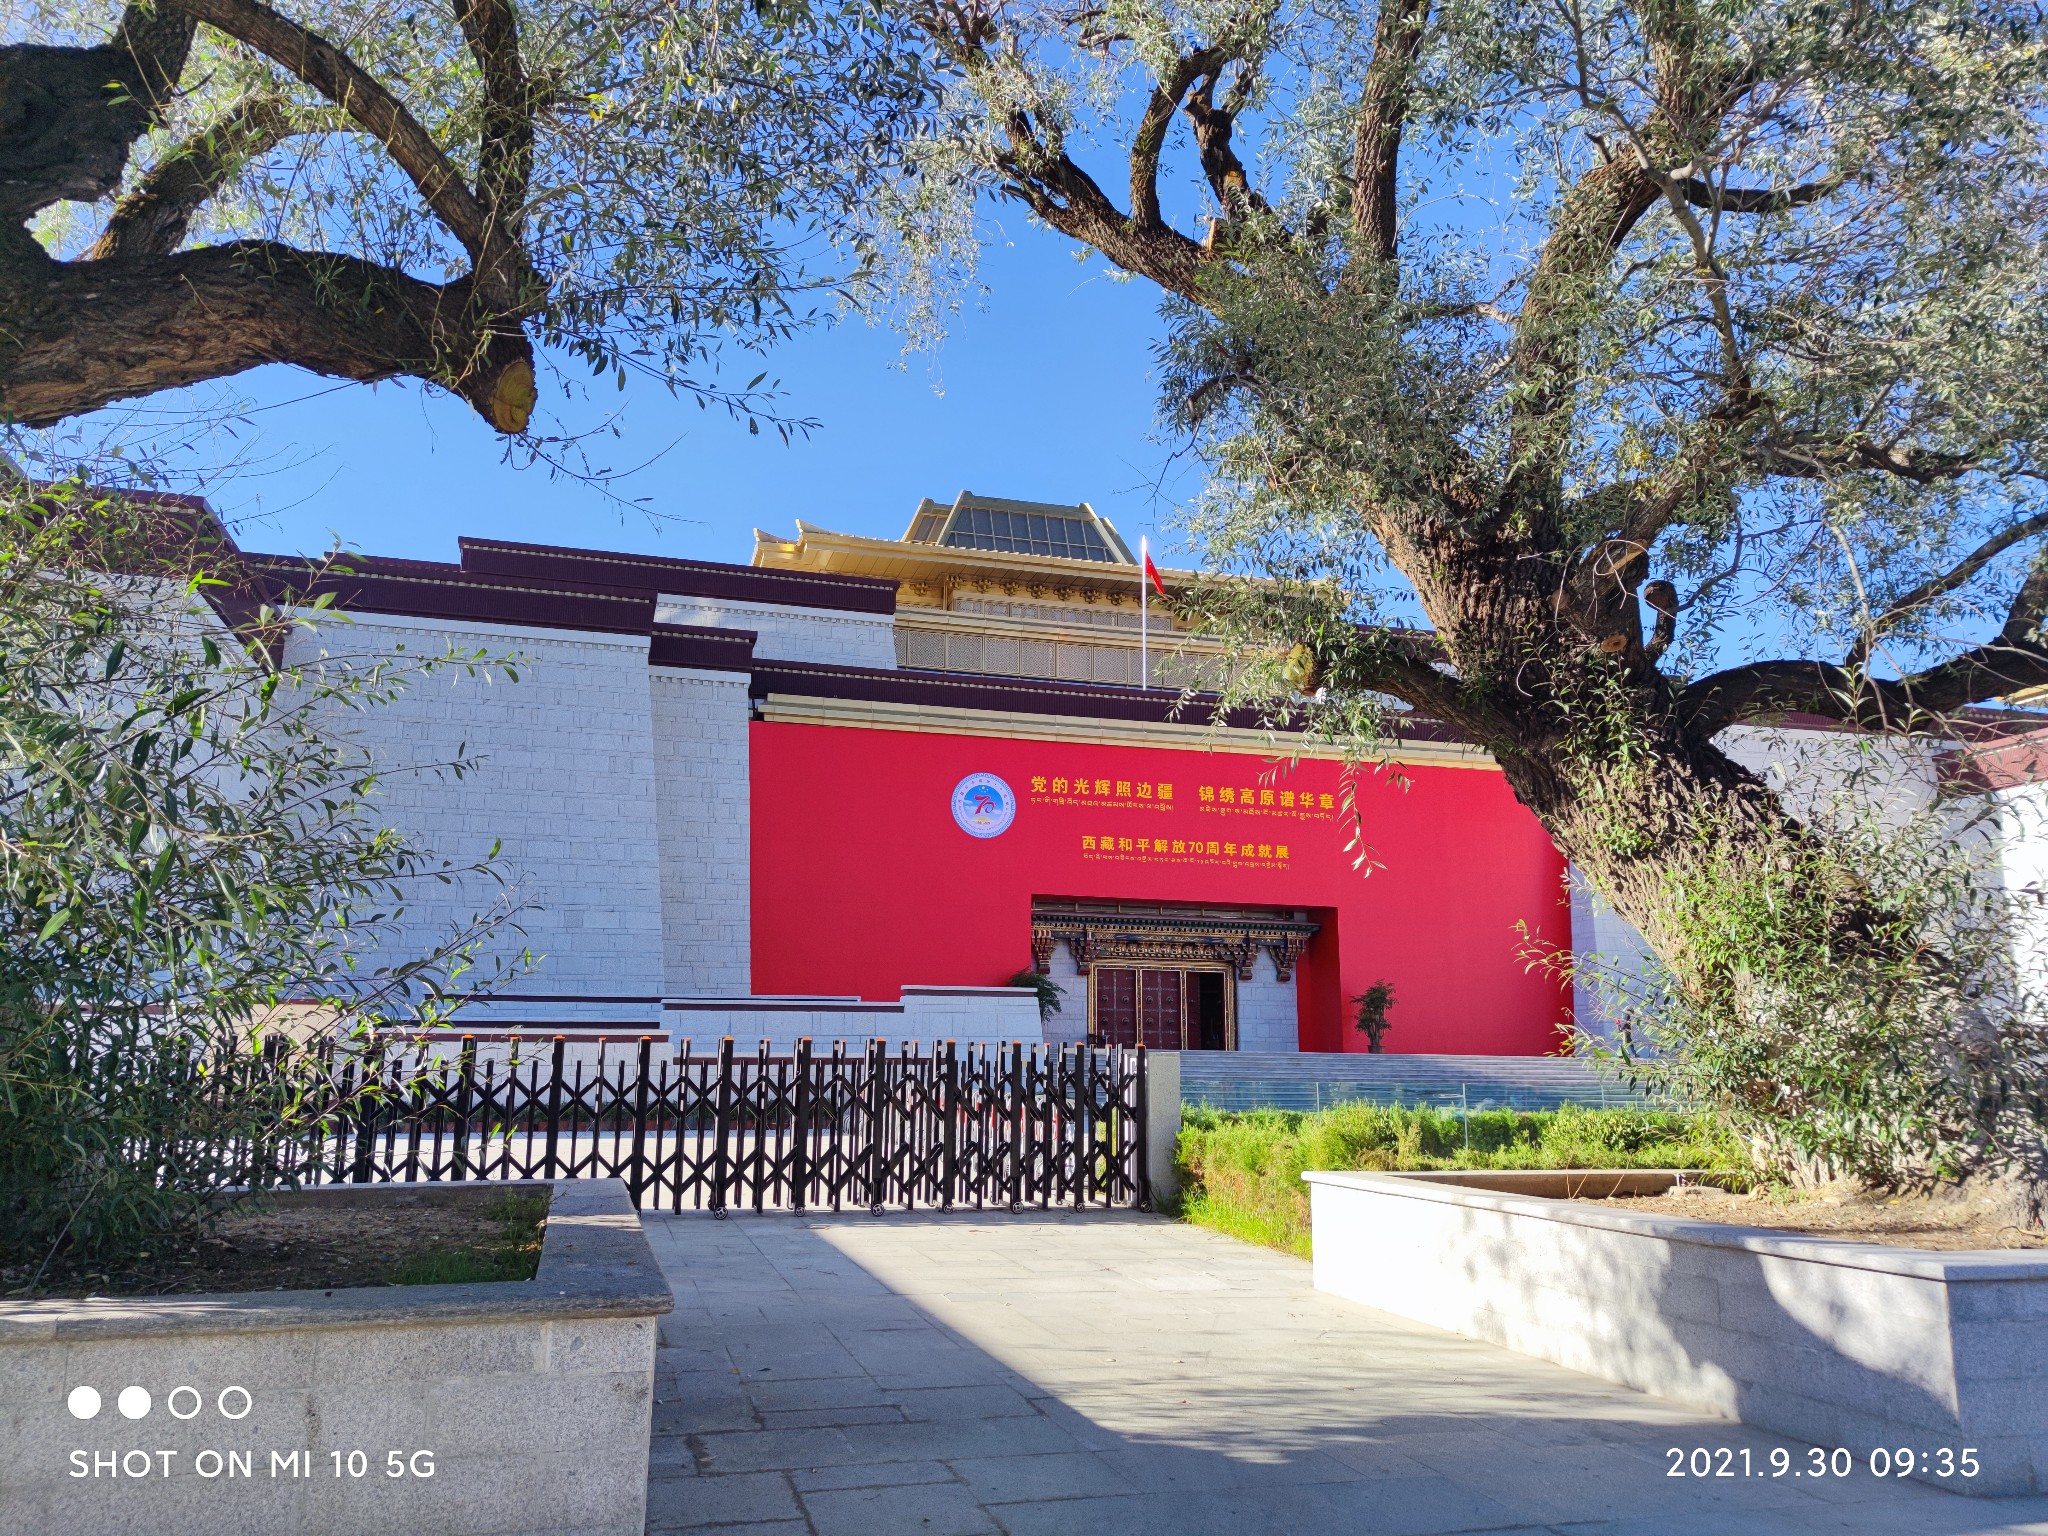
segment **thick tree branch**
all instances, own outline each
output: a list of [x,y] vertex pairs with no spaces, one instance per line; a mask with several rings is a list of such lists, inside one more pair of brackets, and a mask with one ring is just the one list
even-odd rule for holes
[[1921,450],[1912,446],[1884,445],[1861,435],[1830,440],[1802,434],[1790,436],[1767,436],[1750,445],[1746,455],[1752,468],[1782,478],[1818,480],[1857,470],[1877,471],[1924,486],[1958,478],[1980,467],[1984,461],[1982,453]]
[[1679,606],[1677,588],[1669,580],[1648,581],[1642,589],[1642,600],[1656,616],[1653,635],[1645,647],[1646,657],[1653,662],[1666,651],[1674,640]]
[[110,46],[129,62],[121,77],[151,114],[151,122],[160,121],[174,94],[188,55],[194,29],[191,21],[160,5],[127,3]]
[[146,175],[140,185],[119,200],[104,231],[85,254],[85,260],[130,260],[170,254],[181,243],[192,216],[253,158],[268,151],[290,134],[290,123],[281,103],[272,97],[254,97],[240,103],[216,123],[171,150]]
[[[1595,639],[1616,633],[1612,619],[1619,614],[1624,631],[1639,627],[1633,597],[1648,572],[1649,551],[1688,505],[1696,506],[1717,495],[1732,495],[1721,476],[1719,460],[1743,411],[1752,408],[1745,397],[1732,397],[1709,415],[1690,447],[1655,480],[1614,483],[1588,495],[1575,506],[1582,527],[1595,515],[1614,531],[1597,540],[1571,569],[1565,589],[1584,629]],[[1645,649],[1645,659],[1653,659],[1659,647]]]
[[521,56],[517,17],[510,0],[455,0],[458,21],[484,82],[477,193],[485,211],[484,247],[479,256],[480,267],[491,271],[493,285],[515,286],[523,272],[523,213],[531,176],[535,137],[531,91]]
[[[1158,89],[1134,139],[1130,157],[1133,210],[1125,216],[1087,173],[1062,151],[1049,147],[1025,107],[1013,105],[1001,117],[1005,144],[994,154],[992,168],[1001,178],[1000,194],[1022,202],[1051,227],[1091,247],[1124,270],[1145,277],[1181,297],[1200,304],[1197,275],[1211,254],[1200,244],[1166,224],[1161,217],[1156,194],[1157,159],[1171,115],[1180,103],[1172,75]],[[1014,94],[997,76],[987,50],[999,31],[992,12],[961,0],[928,0],[918,22],[935,46],[969,79],[987,82],[987,98],[998,101]]]
[[[1120,265],[1153,279],[1184,297],[1194,297],[1194,272],[1202,254],[1194,243],[1164,224],[1145,231],[1123,214],[1090,175],[1063,153],[1046,150],[1025,113],[1012,113],[1008,126],[1009,151],[998,157],[998,168],[1006,175],[1008,193],[1024,202],[1040,217],[1061,232],[1089,244]],[[1189,252],[1176,251],[1175,241],[1185,242]]]
[[1613,256],[1661,194],[1655,178],[1628,157],[1598,163],[1581,177],[1562,198],[1528,286],[1518,320],[1513,359],[1518,372],[1530,377],[1555,373],[1563,362],[1566,338],[1575,337],[1586,306],[1601,289]]
[[1381,261],[1393,261],[1397,246],[1398,159],[1414,62],[1426,29],[1429,0],[1394,0],[1382,6],[1377,19],[1373,56],[1365,77],[1355,135],[1352,177],[1352,214],[1354,233],[1360,247]]
[[489,219],[482,205],[429,134],[390,92],[332,43],[254,0],[161,0],[257,51],[324,95],[346,115],[379,141],[473,260],[482,260],[489,233]]
[[1838,175],[1817,182],[1783,190],[1728,188],[1697,177],[1684,179],[1679,185],[1685,198],[1692,206],[1720,213],[1755,214],[1782,212],[1814,202],[1838,189],[1845,179]]
[[2029,688],[2048,686],[2048,648],[2038,636],[2043,616],[2048,613],[2048,560],[2037,559],[2011,604],[1999,635],[1985,644],[1919,672],[1897,679],[1875,679],[1858,669],[1812,660],[1763,662],[1726,670],[1695,682],[1681,694],[1677,705],[1686,729],[1700,740],[1728,726],[1791,712],[1808,713],[1876,730],[1897,731],[1928,728],[1967,705],[1992,701]]
[[2048,686],[2048,649],[2036,644],[2015,646],[1994,642],[1903,680],[1871,679],[1841,666],[1816,660],[1761,662],[1715,674],[1688,687],[1680,696],[1680,716],[1688,732],[1702,740],[1733,724],[1767,722],[1789,713],[1809,714],[1878,731],[1897,732],[1935,728],[1944,716],[1968,705],[1996,700],[2025,689]]
[[1220,106],[1214,97],[1222,66],[1203,75],[1181,106],[1194,136],[1200,166],[1226,223],[1265,206],[1263,198],[1251,188],[1247,172],[1232,143],[1237,114],[1248,89],[1252,66],[1238,57],[1240,75]]
[[1137,231],[1151,231],[1164,227],[1158,192],[1159,163],[1167,133],[1189,87],[1202,75],[1221,68],[1225,57],[1215,50],[1200,50],[1181,59],[1168,77],[1156,85],[1133,134],[1130,162],[1131,222]]
[[1380,628],[1363,637],[1367,643],[1347,647],[1327,671],[1319,660],[1312,661],[1307,682],[1314,686],[1330,686],[1347,693],[1374,692],[1388,694],[1419,711],[1441,720],[1468,723],[1472,702],[1461,697],[1456,678],[1439,668],[1446,659],[1439,637],[1430,632]]
[[439,286],[350,256],[307,252],[272,242],[246,241],[136,262],[49,263],[38,273],[17,275],[8,292],[10,331],[0,355],[0,397],[11,420],[44,427],[115,401],[224,376],[281,360],[336,377],[362,381],[408,376],[430,380],[459,395],[502,430],[518,430],[506,417],[507,392],[525,388],[525,406],[531,406],[532,354],[524,333],[479,323],[469,280]]
[[1521,391],[1511,424],[1511,463],[1495,521],[1517,528],[1522,539],[1539,550],[1556,550],[1560,528],[1555,456],[1570,427],[1570,410],[1577,388],[1577,346],[1594,306],[1604,301],[1613,255],[1660,196],[1659,184],[1633,157],[1623,156],[1600,163],[1584,174],[1563,197],[1525,293],[1508,359]]
[[1877,636],[1886,626],[1916,609],[1967,584],[1982,569],[2014,546],[2048,531],[2048,513],[2041,513],[2010,526],[1985,541],[1951,569],[1918,585],[1891,603],[1871,620],[1870,631],[1857,645],[1851,654],[1850,665],[1862,667]]
[[1063,153],[1046,149],[1025,113],[1016,110],[1005,123],[1009,149],[998,157],[997,167],[1007,181],[1006,190],[1054,228],[1090,246],[1124,269],[1145,277],[1191,302],[1201,302],[1196,278],[1208,254],[1201,245],[1163,223],[1147,228],[1123,214],[1088,174]]
[[[1510,423],[1510,469],[1496,521],[1541,553],[1557,553],[1562,524],[1557,515],[1564,452],[1571,437],[1580,380],[1581,344],[1614,291],[1613,257],[1661,195],[1684,225],[1689,217],[1684,195],[1660,168],[1691,164],[1693,147],[1711,142],[1752,80],[1751,67],[1704,50],[1700,19],[1693,6],[1683,4],[1640,11],[1653,70],[1654,109],[1638,122],[1615,121],[1619,147],[1594,134],[1601,157],[1561,198],[1525,295],[1509,354],[1519,397]],[[1740,405],[1749,391],[1723,297],[1716,314],[1723,334],[1726,394]],[[1695,261],[1721,285],[1726,281],[1694,221]]]
[[20,225],[40,210],[62,200],[94,203],[118,189],[134,142],[157,122],[184,66],[195,29],[191,17],[159,7],[129,5],[109,43],[89,48],[21,44],[0,47],[0,241],[27,255],[38,249]]
[[1166,84],[1154,88],[1145,110],[1134,131],[1130,156],[1131,221],[1136,229],[1149,230],[1163,226],[1163,215],[1158,192],[1159,163],[1165,140],[1178,106],[1179,91],[1169,91]]

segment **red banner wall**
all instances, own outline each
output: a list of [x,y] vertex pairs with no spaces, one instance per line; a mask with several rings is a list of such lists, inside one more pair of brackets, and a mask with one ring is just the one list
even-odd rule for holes
[[[1563,859],[1494,770],[1407,767],[1405,788],[1384,775],[1359,774],[1358,796],[1375,867],[1368,877],[1353,869],[1336,762],[1285,764],[1247,754],[757,723],[751,727],[753,987],[758,994],[850,994],[893,1002],[903,984],[992,985],[1027,965],[1033,897],[1308,908],[1324,926],[1302,964],[1302,1048],[1363,1050],[1343,1001],[1382,977],[1396,985],[1390,1051],[1537,1055],[1556,1048],[1567,1007],[1565,988],[1525,960],[1531,942],[1570,948]],[[976,772],[999,776],[1015,794],[1015,820],[999,836],[973,837],[956,824],[950,804],[959,781]]]

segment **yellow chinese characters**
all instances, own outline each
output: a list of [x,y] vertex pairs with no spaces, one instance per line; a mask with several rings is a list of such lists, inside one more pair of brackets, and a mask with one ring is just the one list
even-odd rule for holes
[[1256,788],[1250,786],[1205,784],[1197,786],[1197,801],[1200,806],[1275,813],[1318,814],[1333,812],[1336,808],[1335,794],[1304,790]]
[[1129,855],[1142,859],[1210,859],[1243,863],[1279,864],[1291,859],[1291,845],[1175,838],[1126,837],[1112,834],[1081,834],[1081,851],[1085,854]]
[[1049,796],[1059,799],[1080,799],[1099,800],[1106,804],[1148,809],[1171,809],[1175,799],[1175,787],[1171,782],[1096,778],[1089,774],[1069,774],[1063,775],[1034,774],[1029,777],[1030,793],[1035,796]]

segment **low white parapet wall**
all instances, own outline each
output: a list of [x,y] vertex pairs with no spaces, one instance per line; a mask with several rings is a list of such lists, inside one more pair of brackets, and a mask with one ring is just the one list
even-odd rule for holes
[[419,1032],[390,1031],[389,1038],[415,1055],[453,1062],[465,1049],[474,1051],[477,1064],[502,1071],[514,1053],[527,1067],[548,1062],[560,1037],[565,1067],[607,1074],[631,1070],[643,1040],[652,1037],[657,1055],[673,1054],[687,1041],[693,1055],[715,1054],[722,1040],[731,1037],[738,1053],[752,1055],[765,1039],[774,1055],[790,1055],[799,1039],[809,1038],[815,1052],[829,1055],[837,1042],[858,1054],[873,1039],[926,1047],[948,1039],[959,1044],[1047,1043],[1035,993],[1016,987],[905,985],[897,1002],[870,1002],[854,996],[727,996],[576,1000],[519,998],[468,1004],[453,1025]]
[[[1872,1449],[1915,1451],[1917,1476],[1964,1493],[2007,1496],[2048,1490],[2048,1251],[1933,1252],[1622,1212],[1613,1208],[1444,1183],[1428,1175],[1310,1172],[1315,1286],[1332,1294],[1825,1447],[1846,1447],[1866,1473]],[[1961,1476],[1965,1447],[1979,1470]]]
[[673,1041],[690,1040],[694,1053],[714,1049],[720,1039],[730,1036],[739,1050],[752,1051],[765,1038],[777,1055],[791,1051],[799,1039],[810,1038],[814,1050],[828,1054],[836,1041],[862,1050],[872,1038],[889,1042],[1040,1043],[1045,1039],[1036,994],[1023,988],[904,985],[897,1003],[868,1002],[855,998],[754,997],[734,998],[670,998],[663,1005],[663,1021]]
[[[531,1281],[0,1303],[0,1529],[46,1536],[221,1536],[233,1532],[336,1536],[562,1536],[639,1536],[643,1529],[657,1326],[673,1300],[624,1189],[616,1180],[554,1182],[537,1275]],[[280,1202],[411,1208],[500,1199],[507,1190],[550,1189],[546,1183],[329,1186],[274,1198]]]

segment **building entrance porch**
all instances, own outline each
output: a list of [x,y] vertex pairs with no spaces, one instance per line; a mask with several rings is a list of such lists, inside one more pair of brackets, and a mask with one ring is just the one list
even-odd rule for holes
[[[1293,988],[1295,966],[1320,927],[1300,910],[1038,898],[1032,910],[1033,965],[1042,974],[1052,974],[1056,955],[1062,952],[1085,991],[1087,1039],[1092,1043],[1176,1050],[1223,1051],[1239,1049],[1247,986],[1270,1014],[1277,987]],[[1251,1049],[1273,1049],[1255,1029]],[[1292,998],[1283,1003],[1292,1019]]]

